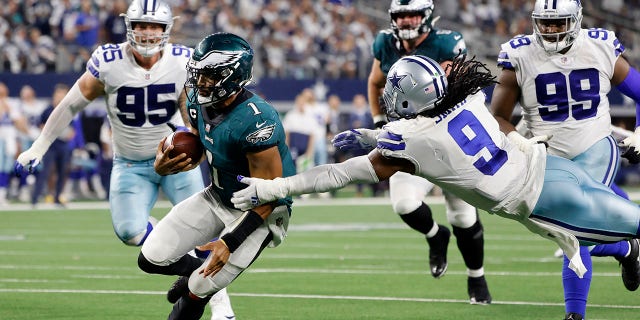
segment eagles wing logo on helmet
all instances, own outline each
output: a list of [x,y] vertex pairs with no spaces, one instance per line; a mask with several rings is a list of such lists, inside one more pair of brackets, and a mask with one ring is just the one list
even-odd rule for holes
[[193,60],[193,59],[189,61],[190,66],[196,68],[202,68],[208,65],[213,65],[217,67],[221,67],[234,64],[238,62],[241,58],[244,52],[240,51],[227,51],[211,50],[203,59],[199,61]]

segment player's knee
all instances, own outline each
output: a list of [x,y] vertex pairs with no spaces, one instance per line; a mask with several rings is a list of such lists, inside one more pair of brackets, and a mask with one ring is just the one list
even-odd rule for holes
[[194,271],[189,279],[189,290],[195,295],[199,297],[205,297],[214,294],[230,285],[231,283],[244,269],[230,263],[227,263],[214,277],[203,277],[198,273],[200,269]]
[[158,267],[147,259],[142,252],[140,252],[138,258],[138,267],[143,271],[147,273],[154,273],[155,267]]
[[141,246],[154,228],[157,223],[157,219],[150,217],[145,227],[142,231],[133,230],[133,225],[129,224],[124,224],[116,228],[116,234],[123,243],[130,246]]
[[418,208],[419,208],[422,203],[422,201],[417,199],[406,198],[402,198],[392,202],[392,207],[395,213],[401,215],[410,213],[414,211]]
[[477,216],[477,212],[475,208],[471,207],[462,207],[464,208],[459,208],[448,210],[446,214],[448,222],[453,226],[461,228],[468,228],[474,225],[478,221]]

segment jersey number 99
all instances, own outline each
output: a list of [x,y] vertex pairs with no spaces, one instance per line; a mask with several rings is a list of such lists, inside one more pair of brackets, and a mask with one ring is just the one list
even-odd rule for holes
[[536,95],[539,105],[539,114],[544,121],[562,122],[571,116],[578,121],[596,116],[597,112],[597,108],[600,102],[600,92],[599,73],[596,69],[590,68],[571,71],[568,76],[560,72],[547,73],[538,75],[535,80]]

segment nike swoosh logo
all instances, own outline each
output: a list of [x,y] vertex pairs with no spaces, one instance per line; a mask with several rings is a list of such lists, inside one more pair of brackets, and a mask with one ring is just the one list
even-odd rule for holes
[[262,127],[266,124],[267,121],[263,121],[265,122],[258,124],[257,122],[256,124],[256,128],[258,128],[258,129]]
[[462,38],[461,37],[460,35],[455,35],[454,38],[454,40],[458,40]]

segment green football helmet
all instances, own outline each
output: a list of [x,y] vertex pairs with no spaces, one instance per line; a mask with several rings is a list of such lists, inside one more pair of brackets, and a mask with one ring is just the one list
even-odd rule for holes
[[[422,34],[430,32],[432,28],[432,24],[438,19],[432,16],[434,5],[432,0],[392,0],[389,11],[388,11],[391,19],[390,23],[392,29],[398,38],[405,40],[415,39]],[[422,17],[420,24],[411,28],[402,28],[397,24],[396,20],[398,16],[407,13],[411,13],[423,16]]]
[[235,34],[221,32],[212,34],[204,38],[196,47],[187,65],[188,77],[185,85],[187,89],[187,96],[190,102],[198,105],[216,108],[215,104],[225,100],[237,93],[252,80],[252,72],[254,52],[248,42]]

